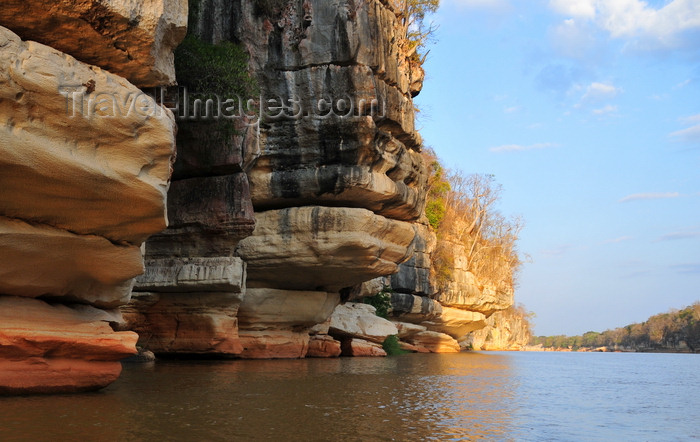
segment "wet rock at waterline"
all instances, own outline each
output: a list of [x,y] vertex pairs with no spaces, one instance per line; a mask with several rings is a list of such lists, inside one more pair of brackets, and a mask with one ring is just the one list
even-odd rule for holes
[[132,332],[114,332],[110,324],[121,322],[120,314],[115,311],[106,311],[85,305],[70,305],[50,304],[41,300],[0,295],[0,394],[59,393],[94,390],[101,388],[115,381],[121,372],[121,365],[119,360],[136,353],[135,344],[138,336]]

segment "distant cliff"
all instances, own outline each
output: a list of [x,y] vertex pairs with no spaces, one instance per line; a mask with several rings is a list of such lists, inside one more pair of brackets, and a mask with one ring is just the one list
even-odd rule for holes
[[467,339],[468,344],[475,350],[501,351],[508,350],[523,350],[530,342],[532,335],[530,320],[529,319],[531,315],[521,305],[513,306],[495,313],[487,319],[485,328],[472,332]]

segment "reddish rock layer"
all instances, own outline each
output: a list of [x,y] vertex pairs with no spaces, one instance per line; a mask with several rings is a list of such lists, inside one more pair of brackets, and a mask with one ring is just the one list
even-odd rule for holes
[[137,334],[130,332],[114,332],[108,323],[120,321],[120,315],[81,305],[74,306],[52,305],[40,300],[11,297],[0,297],[0,393],[56,393],[99,389],[116,380],[121,370],[119,360],[136,353]]

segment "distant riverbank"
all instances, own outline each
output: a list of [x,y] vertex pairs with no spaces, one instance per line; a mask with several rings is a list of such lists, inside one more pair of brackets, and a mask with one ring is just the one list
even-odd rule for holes
[[694,351],[686,346],[683,348],[642,348],[620,347],[609,347],[605,346],[597,347],[581,347],[577,348],[545,347],[540,344],[538,345],[531,345],[525,346],[519,349],[505,350],[503,351],[522,351],[535,352],[539,351],[548,352],[605,352],[628,353],[677,353],[700,354],[698,350]]

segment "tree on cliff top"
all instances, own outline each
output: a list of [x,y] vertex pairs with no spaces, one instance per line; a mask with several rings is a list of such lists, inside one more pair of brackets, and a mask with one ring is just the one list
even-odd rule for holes
[[426,23],[426,18],[431,14],[436,12],[440,4],[440,0],[394,0],[396,7],[400,14],[400,20],[402,27],[402,32],[405,37],[407,42],[406,49],[406,57],[422,64],[427,53],[421,56],[421,52],[430,41],[436,29],[434,23]]
[[493,175],[483,174],[466,175],[460,171],[450,171],[443,168],[432,149],[424,149],[423,154],[425,162],[429,167],[428,189],[425,213],[431,226],[435,230],[437,237],[436,248],[432,256],[434,276],[438,290],[443,290],[450,281],[454,262],[455,244],[464,248],[467,261],[467,269],[474,274],[481,283],[504,289],[513,288],[515,281],[515,275],[521,264],[521,260],[516,245],[523,223],[520,218],[506,218],[495,207],[500,198],[501,186],[496,183]]

